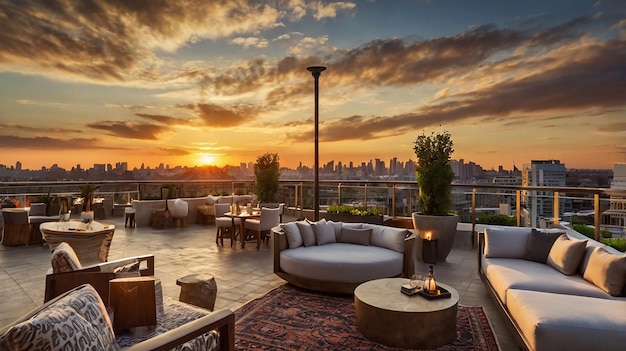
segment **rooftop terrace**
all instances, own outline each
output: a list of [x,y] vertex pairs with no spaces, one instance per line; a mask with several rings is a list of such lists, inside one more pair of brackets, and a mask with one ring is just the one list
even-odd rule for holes
[[[176,285],[176,279],[185,275],[200,272],[214,275],[218,286],[216,309],[225,308],[235,310],[250,300],[261,296],[285,282],[273,273],[272,246],[263,246],[258,251],[254,245],[247,245],[243,249],[236,245],[232,248],[227,244],[223,247],[215,245],[216,231],[214,225],[189,224],[186,228],[168,228],[157,230],[150,228],[124,228],[124,217],[113,217],[102,221],[116,226],[114,238],[110,249],[109,260],[150,253],[155,254],[155,276],[161,280],[164,294],[177,299],[181,287]],[[43,303],[45,274],[50,267],[50,251],[45,244],[16,247],[0,246],[0,328]],[[446,262],[437,264],[434,269],[437,279],[454,287],[460,293],[460,304],[482,306],[489,317],[502,351],[516,350],[517,346],[501,314],[489,295],[477,273],[476,249],[472,248],[470,236],[458,231],[454,247]],[[427,272],[427,265],[419,263],[415,271]],[[289,221],[295,219],[287,216],[282,221]]]

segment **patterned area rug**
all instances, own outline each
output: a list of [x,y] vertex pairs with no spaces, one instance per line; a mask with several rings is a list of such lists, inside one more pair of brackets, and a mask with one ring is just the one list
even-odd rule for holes
[[[329,295],[307,291],[285,284],[275,289],[264,296],[249,302],[236,311],[235,341],[237,350],[344,350],[348,351],[359,350],[406,350],[381,345],[369,340],[360,333],[356,327],[353,297]],[[441,347],[436,350],[472,350],[497,351],[498,347],[492,330],[482,307],[472,307],[459,305],[457,319],[457,340],[451,344]]]

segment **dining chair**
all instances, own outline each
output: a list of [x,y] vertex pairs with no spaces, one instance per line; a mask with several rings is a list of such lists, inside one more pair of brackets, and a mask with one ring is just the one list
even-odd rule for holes
[[[267,244],[269,244],[269,240],[265,241],[265,237],[271,233],[271,228],[276,227],[280,222],[280,208],[270,208],[262,207],[261,212],[259,219],[249,219],[245,221],[245,232],[252,231],[255,233],[255,237],[257,241],[257,249],[260,248],[260,242],[263,241]],[[245,240],[242,244],[242,246],[245,246]]]
[[231,238],[231,248],[234,242],[236,242],[237,238],[237,229],[241,224],[241,220],[238,218],[233,218],[225,216],[225,213],[230,212],[230,203],[215,203],[215,224],[217,232],[216,233],[216,244],[224,246],[223,241],[224,237]]

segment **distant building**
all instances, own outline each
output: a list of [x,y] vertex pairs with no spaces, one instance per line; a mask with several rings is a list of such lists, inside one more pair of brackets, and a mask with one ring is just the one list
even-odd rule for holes
[[[610,196],[610,209],[603,212],[603,223],[613,226],[621,227],[623,235],[626,230],[626,198],[619,196]],[[626,190],[626,163],[615,163],[613,169],[613,180],[610,186],[611,190]]]
[[[564,164],[561,164],[559,160],[532,160],[530,164],[524,164],[522,172],[522,186],[533,186],[564,187],[566,184],[566,169]],[[524,190],[522,193],[522,202],[530,209],[532,216],[531,224],[538,225],[537,216],[549,218],[555,216],[554,211],[553,191],[528,191]],[[559,209],[564,208],[564,200],[559,198]]]

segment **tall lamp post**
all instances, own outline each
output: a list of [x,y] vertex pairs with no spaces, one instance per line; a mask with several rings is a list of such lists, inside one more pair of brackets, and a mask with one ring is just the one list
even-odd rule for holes
[[327,68],[323,66],[311,66],[306,69],[311,72],[314,79],[315,105],[315,135],[314,139],[315,147],[314,176],[315,174],[314,183],[314,220],[317,221],[319,220],[319,143],[318,139],[319,131],[319,79],[321,72]]

